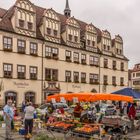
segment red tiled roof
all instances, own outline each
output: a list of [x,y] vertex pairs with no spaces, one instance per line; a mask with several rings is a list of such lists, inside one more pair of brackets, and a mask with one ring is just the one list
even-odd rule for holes
[[14,13],[14,6],[12,7],[8,10],[7,9],[7,13],[6,11],[5,14],[3,16],[2,20],[0,22],[0,29],[9,31],[14,32],[14,30],[11,22],[11,18]]
[[7,10],[5,9],[0,8],[0,18],[2,18],[4,14],[5,14]]
[[[0,7],[0,17],[2,17],[2,20],[0,22],[0,29],[3,30],[9,31],[11,32],[15,32],[12,25],[11,21],[11,17],[13,16],[15,9],[14,11],[15,6],[15,5],[8,10],[2,9]],[[37,6],[34,5],[36,13],[36,37],[40,39],[44,39],[39,28],[41,25],[43,21],[44,11],[47,9]],[[67,18],[66,16],[56,12],[56,13],[58,16],[61,22],[61,33],[65,31],[66,29],[66,24]],[[85,35],[86,26],[89,25],[85,22],[81,21],[77,19],[76,19],[80,26],[80,30],[81,38]],[[97,42],[99,43],[101,40],[102,35],[102,31],[93,25],[96,28],[97,32]],[[115,40],[111,41],[114,42],[114,41]]]

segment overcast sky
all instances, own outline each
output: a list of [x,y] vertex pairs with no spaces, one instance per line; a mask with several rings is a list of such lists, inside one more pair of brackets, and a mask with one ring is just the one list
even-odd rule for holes
[[[124,51],[125,55],[129,58],[129,67],[132,68],[132,66],[136,63],[140,63],[140,40],[139,42],[140,36],[140,7],[140,0],[69,0],[69,2],[70,8],[72,12],[72,16],[73,16],[88,23],[92,23],[91,22],[102,30],[107,29],[111,34],[113,39],[115,34],[119,34],[123,37],[124,45]],[[46,8],[52,8],[58,12],[63,13],[63,12],[65,5],[65,1],[67,0],[29,0],[36,5]],[[0,7],[7,9],[14,4],[16,0],[0,0]]]

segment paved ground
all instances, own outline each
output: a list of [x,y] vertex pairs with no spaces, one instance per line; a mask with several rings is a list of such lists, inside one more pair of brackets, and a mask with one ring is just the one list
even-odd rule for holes
[[[55,133],[51,134],[51,133],[47,131],[43,132],[46,134],[46,132],[49,136],[53,137],[54,134],[54,137],[59,138],[61,137],[62,138],[65,140],[66,139],[67,140],[79,140],[79,138],[75,139],[75,138],[68,137],[70,138],[66,137],[65,139],[64,135],[65,134]],[[128,135],[130,139],[131,137],[131,140],[140,140],[140,131],[136,131],[132,133],[131,133]],[[14,139],[15,140],[24,140],[24,137],[19,135],[18,133],[14,133],[13,137]],[[5,138],[4,139],[5,135],[5,129],[0,128],[0,140],[4,140]],[[34,140],[34,136],[33,138],[30,140]],[[82,139],[80,138],[80,140],[84,140]]]

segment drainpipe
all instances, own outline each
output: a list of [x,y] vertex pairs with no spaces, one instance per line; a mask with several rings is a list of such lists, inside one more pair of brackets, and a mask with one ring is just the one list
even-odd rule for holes
[[45,42],[43,42],[42,47],[42,53],[41,60],[42,58],[41,63],[42,70],[41,75],[41,103],[45,102],[44,101],[44,85],[43,83],[44,81],[43,77],[44,73],[43,75],[44,71],[44,58],[43,47],[45,44]]
[[101,81],[101,53],[99,56],[99,92],[100,94]]

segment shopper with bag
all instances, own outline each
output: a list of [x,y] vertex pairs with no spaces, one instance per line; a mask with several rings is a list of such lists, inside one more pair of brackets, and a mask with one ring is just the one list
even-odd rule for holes
[[33,125],[34,114],[35,108],[33,107],[31,101],[30,103],[29,101],[28,106],[25,107],[25,139],[28,139],[32,137],[32,133]]

